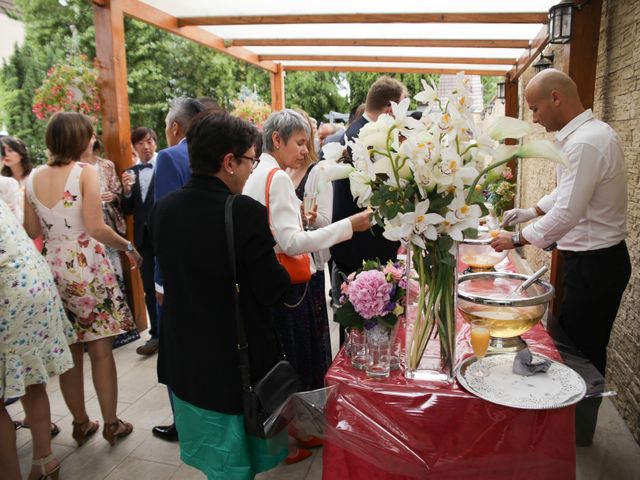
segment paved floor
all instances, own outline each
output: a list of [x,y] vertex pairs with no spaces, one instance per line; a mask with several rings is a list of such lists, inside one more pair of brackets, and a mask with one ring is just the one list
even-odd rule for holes
[[[57,379],[53,379],[48,388],[53,419],[63,430],[53,441],[53,451],[62,462],[61,480],[114,480],[118,479],[153,480],[175,479],[186,480],[206,478],[200,472],[180,462],[178,446],[155,438],[151,435],[151,426],[170,422],[171,416],[165,388],[156,384],[155,357],[141,357],[134,352],[139,342],[115,350],[119,380],[119,416],[134,423],[135,429],[129,438],[119,442],[112,448],[97,434],[81,448],[77,448],[71,436],[71,418],[64,404]],[[640,447],[634,440],[610,400],[606,399],[603,405],[594,445],[587,448],[578,448],[577,463],[577,480],[640,480]],[[319,480],[322,475],[321,449],[317,449],[311,458],[292,466],[283,465],[256,478],[262,480]],[[16,432],[22,471],[26,475],[31,456],[31,442],[28,430],[22,429]],[[99,410],[88,367],[85,363],[86,392],[88,409],[92,418],[99,419]],[[8,407],[13,419],[21,419],[23,415],[20,402]]]
[[[150,433],[153,426],[171,423],[172,417],[165,387],[157,384],[156,357],[143,357],[136,354],[135,349],[143,340],[115,350],[119,381],[118,416],[134,424],[135,430],[128,438],[110,447],[99,433],[79,449],[71,437],[71,418],[64,403],[56,377],[48,386],[52,418],[63,430],[53,441],[53,451],[62,462],[61,479],[68,480],[163,480],[167,479],[186,480],[206,479],[203,474],[181,462],[177,443],[170,443],[156,438]],[[640,480],[640,449],[610,399],[604,399],[594,443],[590,448],[577,448],[577,480]],[[322,449],[315,449],[311,457],[295,465],[283,465],[257,476],[257,480],[319,480],[322,476]],[[92,383],[87,355],[85,355],[85,388],[88,412],[92,419],[100,419],[98,402]],[[19,429],[17,437],[21,467],[25,477],[30,467],[31,441],[28,429]],[[334,356],[338,349],[338,324],[333,322],[330,310],[332,349]],[[18,402],[8,407],[13,419],[23,419],[22,405]],[[527,266],[518,265],[519,271]]]

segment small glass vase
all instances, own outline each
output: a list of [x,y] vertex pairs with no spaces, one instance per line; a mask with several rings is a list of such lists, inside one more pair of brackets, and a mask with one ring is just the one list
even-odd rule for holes
[[405,356],[405,378],[412,379],[438,381],[452,383],[455,375],[456,308],[457,286],[457,270],[458,250],[456,241],[448,249],[440,249],[435,242],[427,244],[427,252],[414,246],[407,248],[407,298]]
[[375,378],[385,378],[389,377],[391,366],[391,334],[392,330],[377,324],[370,329],[365,329],[366,347],[366,361],[365,371],[368,377]]

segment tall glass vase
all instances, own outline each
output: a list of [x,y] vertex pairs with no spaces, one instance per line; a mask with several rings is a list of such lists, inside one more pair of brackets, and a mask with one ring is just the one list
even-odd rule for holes
[[455,371],[457,265],[458,249],[457,242],[440,241],[428,242],[426,250],[411,245],[407,249],[407,295],[405,373],[406,378],[453,382]]

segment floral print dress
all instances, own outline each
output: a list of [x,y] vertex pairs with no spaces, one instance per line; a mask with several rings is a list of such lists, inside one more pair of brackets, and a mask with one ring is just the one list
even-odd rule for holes
[[33,384],[47,384],[50,376],[61,374],[73,367],[73,361],[68,344],[76,342],[76,334],[66,315],[49,267],[6,204],[0,199],[0,398],[16,398],[25,394],[26,387]]
[[32,173],[27,184],[27,197],[40,219],[42,225],[44,241],[43,253],[49,264],[65,308],[80,341],[86,342],[120,334],[135,329],[131,312],[119,287],[113,268],[105,253],[105,247],[90,236],[86,231],[82,214],[82,197],[80,189],[80,175],[86,164],[77,162],[71,169],[61,198],[52,208],[48,208],[40,202],[34,192],[33,180],[42,166]]

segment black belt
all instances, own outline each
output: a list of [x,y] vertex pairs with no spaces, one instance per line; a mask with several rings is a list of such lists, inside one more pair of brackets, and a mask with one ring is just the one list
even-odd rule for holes
[[600,249],[581,251],[576,251],[560,250],[564,257],[567,259],[580,256],[595,255],[606,253],[617,249],[626,248],[626,244],[624,240],[617,244],[610,247]]

